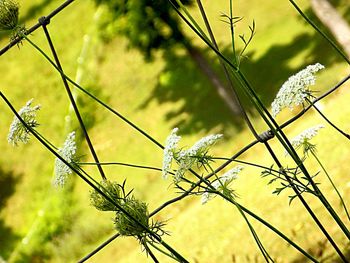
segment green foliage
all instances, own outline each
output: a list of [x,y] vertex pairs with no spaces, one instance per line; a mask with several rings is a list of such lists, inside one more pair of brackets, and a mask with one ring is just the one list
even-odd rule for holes
[[[168,48],[174,44],[185,41],[185,38],[179,26],[179,20],[177,15],[168,1],[154,0],[95,0],[97,4],[106,4],[111,12],[111,16],[105,20],[103,27],[107,29],[105,36],[109,38],[115,33],[120,34],[128,38],[130,46],[138,49],[144,54],[147,59],[151,58],[153,50]],[[183,4],[190,4],[191,0],[185,0]]]

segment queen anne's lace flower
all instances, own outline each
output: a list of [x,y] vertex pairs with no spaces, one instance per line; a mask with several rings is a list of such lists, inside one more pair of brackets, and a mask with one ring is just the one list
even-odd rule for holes
[[[17,117],[18,116],[15,116],[10,126],[8,137],[8,142],[14,146],[17,146],[19,142],[26,143],[30,140],[30,135],[29,131]],[[39,125],[37,121],[36,120],[36,114],[39,109],[40,109],[40,105],[35,106],[31,106],[33,99],[30,99],[26,104],[26,105],[19,110],[18,114],[24,121],[29,127],[34,128],[38,126]]]
[[274,117],[283,109],[287,107],[291,109],[295,106],[302,105],[305,101],[305,99],[311,95],[311,91],[309,90],[309,86],[314,85],[316,80],[314,74],[325,67],[317,62],[316,64],[307,66],[307,67],[296,74],[292,76],[283,84],[276,97],[272,103],[272,114]]
[[291,143],[295,149],[297,149],[304,145],[304,149],[309,147],[306,146],[310,145],[309,141],[314,137],[317,135],[319,130],[325,127],[324,125],[319,125],[315,126],[305,130],[301,133],[295,137],[291,140]]
[[217,141],[223,137],[223,135],[221,134],[217,134],[215,135],[211,135],[204,137],[198,141],[189,149],[180,151],[176,158],[179,164],[179,167],[174,176],[174,180],[177,184],[178,183],[184,175],[187,170],[188,170],[196,163],[206,155],[208,151],[210,146],[214,145]]
[[223,135],[221,134],[214,134],[216,135],[211,135],[204,137],[198,141],[187,151],[187,155],[192,156],[202,156],[208,152],[210,146],[214,145],[217,141],[223,137]]
[[[63,147],[58,150],[58,154],[65,160],[69,163],[73,165],[75,165],[76,157],[76,152],[77,148],[75,140],[75,132],[71,132],[67,137],[63,145]],[[68,175],[72,174],[73,172],[67,165],[58,158],[56,158],[55,161],[55,170],[54,168],[55,177],[53,182],[54,186],[59,186],[63,187],[65,184]]]
[[[229,184],[238,177],[238,173],[242,171],[244,167],[242,166],[237,166],[232,169],[231,169],[219,178],[214,181],[211,185],[217,190],[223,192],[227,189],[228,189]],[[213,193],[211,193],[208,191],[207,191],[202,194],[201,202],[203,204],[207,203],[213,196]]]
[[174,157],[178,143],[181,138],[181,137],[176,134],[178,130],[178,128],[174,128],[169,136],[167,137],[164,149],[164,153],[162,171],[162,177],[167,180],[167,176],[171,168],[172,161],[174,158]]
[[186,150],[177,149],[179,140],[182,138],[176,134],[178,132],[178,128],[174,128],[169,136],[167,137],[164,149],[164,153],[162,171],[162,175],[164,179],[167,179],[167,176],[171,168],[172,162],[175,158],[179,166],[174,176],[174,182],[178,183],[183,175],[188,170],[199,160],[205,156],[208,151],[210,146],[214,145],[223,135],[222,134],[210,135],[203,138],[196,142],[190,149]]

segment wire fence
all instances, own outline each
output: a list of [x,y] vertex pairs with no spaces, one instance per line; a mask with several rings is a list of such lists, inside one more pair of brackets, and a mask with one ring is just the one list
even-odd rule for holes
[[[63,83],[66,89],[70,102],[73,107],[88,146],[100,173],[102,179],[106,179],[105,175],[96,152],[90,138],[77,104],[70,90],[70,84],[75,86],[93,99],[99,104],[106,108],[113,114],[125,121],[161,148],[164,147],[156,141],[141,129],[129,121],[115,109],[111,107],[104,102],[75,83],[65,74],[58,55],[48,29],[50,24],[55,16],[66,9],[75,0],[67,0],[46,16],[40,18],[36,24],[24,31],[24,35],[19,35],[8,44],[0,50],[0,56],[4,55],[12,48],[18,44],[24,39],[30,41],[25,37],[42,28],[45,35],[54,59],[51,62],[61,75]],[[237,159],[240,156],[260,143],[265,144],[269,140],[274,139],[274,134],[270,129],[256,136],[256,139],[251,142],[235,153],[214,171],[204,178],[205,180],[210,178],[222,170]],[[299,119],[318,102],[324,99],[348,82],[350,78],[349,74],[326,92],[312,101],[297,114],[279,126],[280,130],[284,129]],[[176,197],[165,202],[149,214],[149,217],[152,217],[167,207],[179,201],[192,194],[194,190],[202,184],[203,180],[198,180],[197,182]],[[120,234],[116,233],[86,256],[78,262],[85,262],[112,242],[118,238]],[[78,170],[71,167],[84,181],[94,187],[84,175]],[[205,38],[209,45],[213,45],[213,49],[216,50],[217,46],[214,38],[210,44]],[[11,102],[8,101],[5,95],[1,92],[1,96],[11,108]],[[71,165],[53,151],[51,152],[67,164],[67,167]],[[40,137],[36,138],[50,150],[50,146],[45,143]],[[265,225],[268,223],[260,219],[256,219]],[[97,188],[103,196],[105,194]],[[111,199],[107,195],[105,199]],[[16,110],[12,108],[14,114]]]

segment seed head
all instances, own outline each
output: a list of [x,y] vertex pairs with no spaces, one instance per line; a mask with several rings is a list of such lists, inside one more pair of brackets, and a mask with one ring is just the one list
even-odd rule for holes
[[19,6],[18,2],[17,2],[13,0],[0,0],[0,30],[14,30],[17,28],[18,24]]
[[[133,197],[129,197],[131,198],[126,198],[122,204],[123,209],[130,215],[140,223],[144,226],[148,228],[149,226],[149,215],[146,203],[138,200]],[[116,230],[123,236],[142,236],[147,231],[143,228],[127,215],[119,210],[114,221]]]
[[[90,192],[90,196],[91,204],[97,209],[101,211],[117,211],[117,207],[113,204],[98,192],[94,190]],[[117,203],[120,203],[121,197],[121,189],[120,185],[116,182],[112,182],[107,180],[102,180],[104,181],[101,181],[99,189],[107,195],[113,200]]]

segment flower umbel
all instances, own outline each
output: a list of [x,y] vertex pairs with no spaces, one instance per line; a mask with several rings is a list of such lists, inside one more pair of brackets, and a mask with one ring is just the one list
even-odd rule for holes
[[[10,126],[8,137],[8,142],[14,146],[17,146],[19,142],[21,142],[25,144],[29,141],[30,137],[30,135],[29,131],[21,121],[15,116]],[[39,125],[37,121],[36,120],[36,114],[38,110],[39,110],[41,106],[39,105],[35,106],[31,106],[33,99],[32,99],[27,102],[25,106],[20,109],[18,113],[19,115],[30,128],[34,128],[38,126]]]
[[309,141],[314,137],[317,135],[319,130],[325,127],[324,125],[318,125],[316,126],[315,126],[305,130],[301,133],[295,137],[291,140],[291,143],[295,149],[297,149],[301,147],[303,147],[304,154],[305,154],[309,151],[314,151],[315,145],[311,144]]
[[[233,191],[232,190],[228,188],[229,184],[238,177],[238,173],[242,171],[244,167],[242,166],[236,166],[214,181],[211,183],[212,187],[226,195],[231,196],[232,196]],[[202,194],[201,202],[203,204],[207,203],[213,196],[213,195],[214,194],[209,191],[207,191]]]
[[189,170],[195,163],[202,164],[206,161],[206,156],[210,146],[214,145],[217,141],[223,137],[223,134],[210,135],[203,138],[196,142],[190,149],[186,150],[177,149],[181,137],[176,134],[178,132],[178,128],[174,128],[169,136],[167,137],[164,149],[164,153],[162,171],[163,178],[166,179],[169,172],[171,168],[172,162],[175,158],[179,166],[173,178],[175,183],[180,182],[181,178],[187,170]]
[[204,137],[198,141],[189,149],[180,151],[176,157],[179,167],[174,176],[175,183],[178,183],[184,175],[186,171],[193,167],[196,163],[201,165],[206,162],[208,158],[206,158],[207,153],[211,145],[213,145],[224,136],[221,134],[217,134],[215,135],[211,135]]
[[164,153],[162,171],[162,175],[164,179],[167,179],[167,176],[171,168],[172,161],[174,158],[175,153],[176,155],[176,150],[178,143],[181,138],[181,137],[176,134],[178,130],[178,128],[174,128],[169,136],[167,137],[164,149]]
[[0,30],[14,30],[16,29],[18,25],[19,5],[16,1],[12,0],[0,0]]
[[315,63],[317,64],[307,66],[307,67],[296,74],[290,77],[282,86],[277,94],[276,98],[274,100],[271,105],[272,107],[272,114],[275,118],[279,112],[283,109],[287,107],[291,110],[294,106],[303,105],[306,99],[306,98],[310,97],[312,93],[308,86],[314,85],[316,80],[314,74],[325,67],[319,63]]
[[[65,160],[72,165],[75,166],[76,160],[76,152],[77,148],[75,140],[75,132],[71,132],[67,137],[63,145],[63,147],[58,150],[58,154]],[[63,187],[65,185],[68,175],[72,174],[73,172],[67,165],[58,158],[56,158],[55,161],[55,170],[54,168],[55,177],[53,183],[55,186],[59,186]]]

